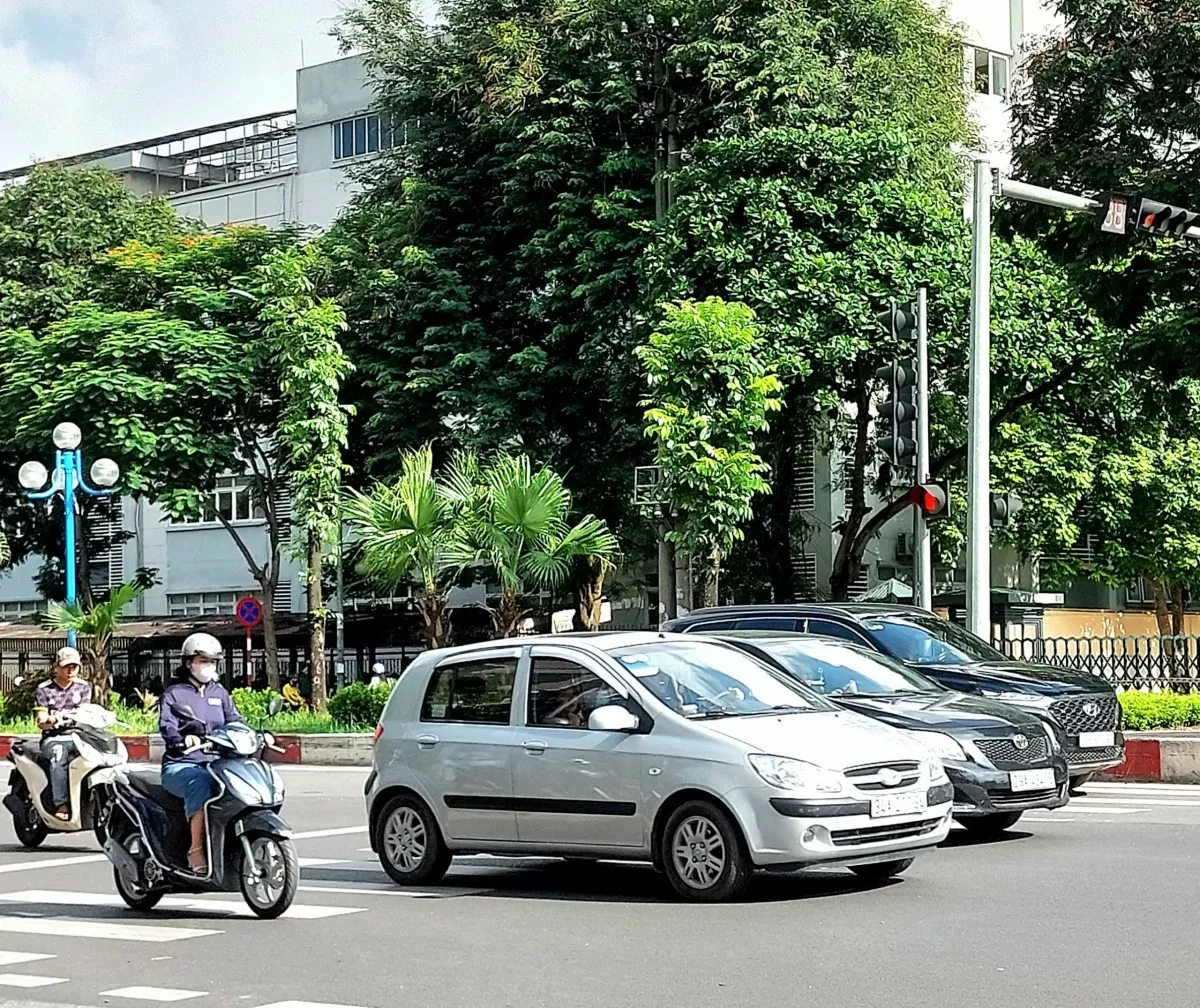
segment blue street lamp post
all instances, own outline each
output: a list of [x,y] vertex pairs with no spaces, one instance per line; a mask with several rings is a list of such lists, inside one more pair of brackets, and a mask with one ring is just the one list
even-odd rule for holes
[[[35,461],[26,462],[19,469],[18,480],[32,500],[45,500],[62,491],[64,500],[64,522],[65,598],[68,605],[77,601],[75,494],[77,489],[93,497],[108,496],[115,492],[110,488],[119,480],[120,471],[116,462],[107,458],[98,459],[91,465],[90,476],[96,487],[90,486],[83,476],[83,459],[79,446],[83,437],[78,426],[66,421],[56,426],[52,436],[56,449],[54,472],[50,473],[42,463]],[[74,630],[68,630],[68,645],[76,646],[76,634]]]

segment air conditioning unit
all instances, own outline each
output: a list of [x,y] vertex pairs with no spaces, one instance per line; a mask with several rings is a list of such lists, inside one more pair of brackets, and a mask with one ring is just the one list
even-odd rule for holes
[[902,532],[897,534],[895,550],[895,557],[896,561],[912,561],[914,554],[914,537],[912,532]]

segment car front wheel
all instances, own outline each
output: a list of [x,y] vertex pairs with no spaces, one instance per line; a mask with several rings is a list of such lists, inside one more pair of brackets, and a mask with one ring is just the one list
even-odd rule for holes
[[718,902],[736,899],[744,893],[752,877],[753,866],[737,828],[730,816],[715,804],[701,800],[683,803],[668,819],[662,836],[662,862],[667,877],[675,891],[685,899],[702,902]]

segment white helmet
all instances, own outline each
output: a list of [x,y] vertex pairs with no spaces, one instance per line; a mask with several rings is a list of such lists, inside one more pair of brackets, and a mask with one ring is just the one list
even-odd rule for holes
[[377,662],[372,665],[372,674],[383,676],[386,671],[385,665],[381,662]]
[[182,646],[182,657],[186,661],[196,656],[201,656],[215,661],[223,658],[223,649],[219,641],[213,635],[206,633],[194,633],[186,638]]

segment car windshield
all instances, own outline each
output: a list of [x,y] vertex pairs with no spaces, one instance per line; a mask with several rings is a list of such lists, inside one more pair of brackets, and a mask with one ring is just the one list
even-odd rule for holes
[[681,639],[660,641],[616,649],[611,654],[663,703],[677,713],[690,718],[761,715],[781,711],[828,711],[836,709],[827,701],[763,663],[732,647],[712,642]]
[[889,658],[852,645],[812,639],[765,639],[753,641],[755,646],[768,654],[811,689],[827,696],[872,695],[889,695],[915,693],[943,693],[944,688],[918,673]]
[[861,625],[885,652],[905,663],[915,665],[959,665],[1000,660],[1005,660],[1003,655],[979,638],[953,623],[930,616],[913,616],[905,615],[865,619]]

